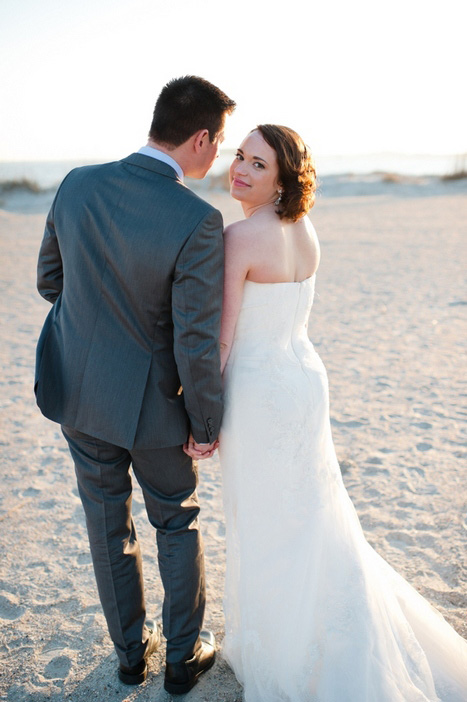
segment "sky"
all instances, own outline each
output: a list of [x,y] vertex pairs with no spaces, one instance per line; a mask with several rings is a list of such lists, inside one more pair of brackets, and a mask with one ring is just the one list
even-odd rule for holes
[[298,131],[316,154],[351,154],[385,152],[422,154],[467,153],[467,115],[465,42],[461,0],[318,0],[289,0],[281,2],[255,0],[22,0],[0,0],[0,161],[61,160],[120,158],[145,144],[154,105],[162,85],[175,76],[197,74],[216,84],[237,102],[237,109],[227,123],[225,146],[235,148],[250,129],[260,122],[282,123]]

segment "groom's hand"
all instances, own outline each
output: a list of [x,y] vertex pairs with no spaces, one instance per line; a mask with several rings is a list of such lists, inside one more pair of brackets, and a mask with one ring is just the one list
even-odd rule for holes
[[183,449],[186,454],[195,460],[201,460],[212,457],[212,456],[219,445],[219,441],[217,440],[211,444],[197,443],[194,439],[191,433],[187,442],[183,445]]

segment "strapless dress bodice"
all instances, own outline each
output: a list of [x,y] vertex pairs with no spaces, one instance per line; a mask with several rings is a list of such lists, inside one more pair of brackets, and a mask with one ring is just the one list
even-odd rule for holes
[[231,360],[240,356],[256,357],[285,352],[293,357],[296,351],[300,351],[304,343],[309,344],[307,333],[308,321],[314,298],[315,275],[300,282],[269,283],[245,282],[242,305],[237,322],[231,356]]

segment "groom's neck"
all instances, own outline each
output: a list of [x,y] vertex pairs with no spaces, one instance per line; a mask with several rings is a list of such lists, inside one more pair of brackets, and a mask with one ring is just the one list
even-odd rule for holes
[[179,146],[175,146],[159,143],[151,139],[148,139],[147,146],[154,148],[168,155],[178,163],[185,175],[189,169],[191,164],[187,152],[188,151],[186,142]]

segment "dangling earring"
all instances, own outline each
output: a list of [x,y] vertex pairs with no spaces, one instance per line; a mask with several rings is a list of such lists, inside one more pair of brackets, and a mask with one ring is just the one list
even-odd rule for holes
[[277,206],[280,204],[282,196],[283,190],[279,188],[277,192],[278,192],[278,198],[277,198],[274,203],[276,207]]

